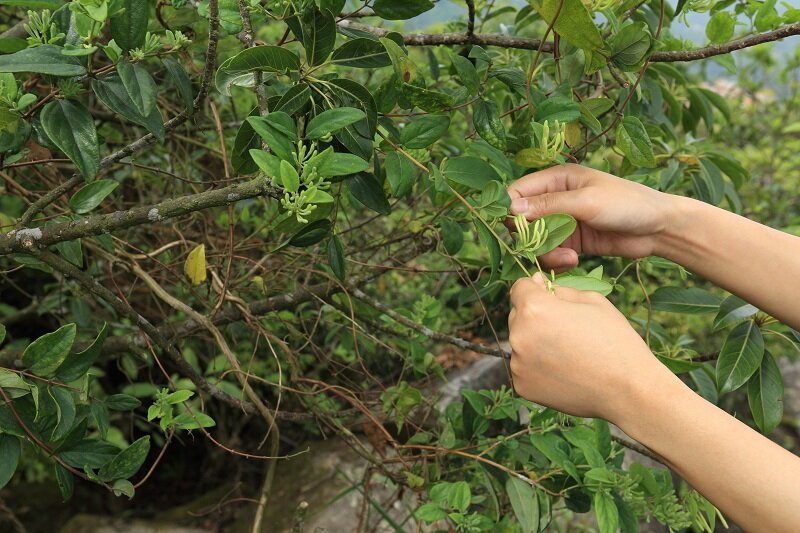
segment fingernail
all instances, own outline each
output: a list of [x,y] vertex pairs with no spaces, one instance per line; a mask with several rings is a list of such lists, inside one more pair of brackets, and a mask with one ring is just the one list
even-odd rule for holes
[[539,272],[536,272],[533,276],[532,278],[534,282],[542,287],[545,287],[546,283],[545,277]]
[[523,214],[527,212],[528,208],[528,202],[527,198],[517,198],[512,201],[511,206],[511,212],[514,214]]

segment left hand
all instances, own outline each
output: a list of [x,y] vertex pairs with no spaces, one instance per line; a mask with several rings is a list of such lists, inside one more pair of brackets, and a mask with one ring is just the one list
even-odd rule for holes
[[661,380],[668,381],[674,377],[652,354],[643,340],[611,302],[598,293],[554,285],[554,293],[548,292],[546,279],[538,273],[532,277],[518,280],[510,290],[513,308],[509,316],[509,338],[512,349],[511,369],[515,390],[526,399],[577,416],[603,418],[619,424],[630,415],[635,415],[636,398],[648,393],[648,387]]

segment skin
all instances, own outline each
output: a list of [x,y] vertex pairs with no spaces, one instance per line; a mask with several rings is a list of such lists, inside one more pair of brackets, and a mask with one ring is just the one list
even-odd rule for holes
[[[604,418],[664,458],[666,463],[746,531],[800,532],[800,459],[693,392],[657,360],[624,316],[602,295],[556,286],[551,294],[539,273],[531,279],[521,279],[512,287],[509,327],[512,350],[511,368],[517,393],[530,400],[577,416]],[[524,213],[529,220],[553,213],[568,213],[579,221],[578,229],[563,245],[540,259],[545,269],[567,270],[577,265],[579,254],[610,255],[637,258],[655,255],[669,259],[745,299],[794,328],[800,328],[800,239],[698,201],[663,193],[602,172],[575,165],[565,165],[528,175],[509,187],[513,213]]]

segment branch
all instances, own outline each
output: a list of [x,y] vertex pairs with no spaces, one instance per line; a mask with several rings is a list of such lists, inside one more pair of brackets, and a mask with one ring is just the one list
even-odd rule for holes
[[474,0],[465,0],[468,9],[468,13],[467,30],[466,35],[470,40],[474,37],[475,33],[475,21],[476,13],[475,4]]
[[650,62],[674,62],[693,61],[724,54],[765,43],[780,40],[788,36],[800,35],[800,23],[794,23],[769,32],[749,36],[734,40],[729,42],[693,50],[681,51],[668,51],[656,52],[651,55],[649,59]]
[[[514,37],[492,34],[476,34],[471,37],[466,33],[440,33],[438,34],[408,34],[403,36],[405,44],[411,46],[441,46],[471,44],[531,50],[538,50],[541,40],[522,37]],[[384,37],[391,32],[385,29],[346,20],[337,22],[340,27],[368,32],[378,37]],[[545,42],[543,52],[553,52],[553,42]]]
[[358,299],[364,302],[385,314],[397,322],[416,331],[429,338],[436,341],[448,343],[464,349],[506,359],[509,359],[511,354],[505,350],[492,348],[487,346],[470,342],[460,338],[435,331],[412,320],[398,313],[384,305],[377,299],[366,294],[358,288],[352,288],[351,293]]
[[5,235],[0,235],[0,255],[18,252],[27,253],[32,246],[41,247],[85,237],[108,233],[144,224],[152,224],[209,208],[230,205],[242,200],[268,195],[278,198],[278,192],[269,185],[266,177],[259,177],[249,181],[227,187],[167,200],[158,204],[136,207],[129,210],[93,216],[46,226],[12,231]]
[[[719,55],[769,42],[777,41],[786,37],[800,34],[800,23],[795,23],[766,33],[748,36],[726,43],[693,50],[681,51],[667,51],[655,52],[650,56],[649,61],[654,63],[661,62],[672,62],[693,61]],[[538,50],[541,41],[537,39],[491,34],[475,34],[472,38],[466,33],[442,33],[440,34],[408,34],[404,36],[404,44],[411,46],[438,46],[471,44],[528,50]],[[367,32],[379,37],[385,37],[390,31],[385,29],[346,20],[342,20],[337,24],[341,27],[354,29]],[[554,49],[554,43],[545,41],[542,51],[551,53]]]

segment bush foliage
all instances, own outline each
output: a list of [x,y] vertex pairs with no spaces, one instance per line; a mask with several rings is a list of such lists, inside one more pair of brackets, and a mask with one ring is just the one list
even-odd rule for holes
[[[11,481],[21,456],[47,465],[65,500],[72,496],[76,477],[130,498],[158,470],[162,450],[190,432],[234,454],[265,461],[264,510],[277,457],[289,452],[278,432],[339,436],[359,452],[390,485],[416,493],[409,518],[429,530],[450,526],[459,531],[543,531],[568,513],[594,512],[600,531],[637,531],[637,521],[655,519],[673,529],[713,530],[721,515],[686,484],[674,485],[668,470],[621,464],[630,442],[600,420],[584,420],[541,408],[514,395],[512,387],[467,392],[439,413],[432,392],[447,368],[433,347],[442,344],[507,359],[503,344],[508,284],[539,269],[537,258],[567,239],[576,221],[565,214],[517,224],[516,238],[507,233],[508,184],[529,172],[557,164],[584,163],[654,187],[743,212],[742,191],[754,200],[751,212],[775,220],[784,212],[771,203],[792,201],[752,178],[737,157],[756,158],[779,141],[754,132],[740,108],[743,92],[726,96],[705,83],[688,61],[738,69],[728,52],[799,33],[800,10],[773,1],[695,0],[532,0],[528,3],[466,0],[466,16],[431,34],[404,33],[402,23],[435,7],[429,0],[170,0],[16,0],[0,11],[0,21],[10,29],[0,36],[0,146],[4,184],[0,205],[1,328],[0,487]],[[777,358],[796,349],[800,336],[739,298],[709,287],[666,260],[588,259],[577,270],[554,277],[557,283],[608,294],[638,327],[659,359],[710,401],[732,409],[747,401],[752,422],[767,435],[781,422],[783,389]],[[708,12],[707,43],[693,44],[675,35],[671,28],[692,12]],[[260,434],[240,450],[225,445],[243,418]],[[797,123],[780,113],[769,131],[797,132]]]

